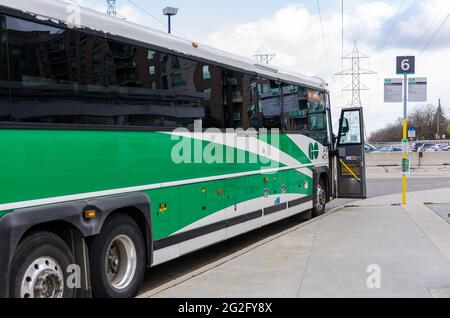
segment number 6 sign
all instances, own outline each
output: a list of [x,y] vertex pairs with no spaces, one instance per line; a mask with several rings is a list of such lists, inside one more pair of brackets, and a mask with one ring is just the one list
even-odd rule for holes
[[415,74],[415,57],[413,56],[400,56],[402,57],[397,57],[397,74]]

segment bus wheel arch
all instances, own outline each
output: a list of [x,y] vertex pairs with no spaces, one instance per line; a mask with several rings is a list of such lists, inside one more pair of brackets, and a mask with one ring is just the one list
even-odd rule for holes
[[61,239],[70,247],[72,244],[71,238],[70,236],[72,231],[73,231],[82,236],[84,236],[81,230],[74,224],[67,221],[61,220],[51,221],[33,225],[28,228],[23,233],[18,241],[17,245],[21,244],[25,240],[30,236],[38,232],[47,232],[53,234],[57,236]]

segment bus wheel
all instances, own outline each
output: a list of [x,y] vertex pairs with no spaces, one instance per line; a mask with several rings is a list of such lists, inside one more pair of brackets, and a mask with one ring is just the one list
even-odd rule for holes
[[11,270],[10,294],[12,298],[73,298],[76,291],[65,286],[67,272],[66,271],[71,264],[74,264],[74,258],[69,248],[63,240],[54,234],[46,232],[38,232],[25,239],[19,246],[12,261]]
[[315,208],[313,209],[312,214],[313,218],[323,215],[325,213],[326,207],[327,195],[325,186],[323,180],[320,180],[318,184],[316,196]]
[[123,214],[117,214],[107,221],[99,235],[91,239],[89,243],[90,263],[93,296],[97,298],[132,298],[137,295],[145,273],[145,244],[140,229],[134,220]]

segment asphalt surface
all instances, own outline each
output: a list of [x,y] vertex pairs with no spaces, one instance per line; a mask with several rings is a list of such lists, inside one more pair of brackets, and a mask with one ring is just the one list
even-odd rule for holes
[[[268,237],[275,235],[296,226],[309,219],[309,215],[302,215],[290,218],[227,241],[202,250],[148,270],[146,276],[142,289],[142,293],[151,290],[172,280],[185,275],[202,267],[218,260]],[[368,196],[370,198],[399,193],[402,191],[400,179],[368,179]],[[418,191],[446,188],[450,188],[450,178],[423,177],[409,179],[409,191],[413,192]],[[350,204],[353,200],[335,200],[327,206],[327,211],[343,205]]]
[[[368,179],[367,185],[368,189],[368,198],[372,198],[387,195],[394,194],[402,192],[402,185],[401,181],[397,178],[383,179]],[[408,192],[414,192],[426,190],[440,189],[445,188],[450,188],[450,178],[424,177],[418,178],[410,178],[408,181]],[[330,203],[327,207],[328,209],[332,209],[352,202],[356,200],[343,200],[339,199]]]

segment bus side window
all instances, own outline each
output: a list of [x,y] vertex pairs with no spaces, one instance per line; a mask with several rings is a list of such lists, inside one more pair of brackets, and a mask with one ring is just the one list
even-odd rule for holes
[[309,89],[308,92],[308,115],[309,137],[317,141],[323,145],[327,145],[330,143],[329,136],[328,122],[327,111],[327,102],[326,93],[320,91]]
[[284,129],[289,132],[300,132],[305,135],[308,135],[308,116],[307,92],[306,88],[294,85],[283,83],[283,100],[284,122]]
[[[248,127],[257,130],[263,127],[263,111],[261,107],[260,99],[259,94],[259,87],[258,78],[251,76],[247,76],[248,80],[247,88],[248,87],[247,93],[249,94],[248,97],[244,94],[244,98],[246,98],[246,102],[248,117]],[[247,127],[241,127],[245,129]]]
[[[9,79],[8,74],[7,55],[6,30],[6,19],[4,15],[0,15],[0,81],[6,84]],[[10,115],[9,94],[8,85],[0,85],[0,121],[4,121],[9,119]]]
[[260,78],[258,87],[260,108],[262,112],[263,122],[263,128],[268,129],[277,129],[281,130],[282,126],[281,119],[282,112],[281,97],[281,88],[280,84],[275,81],[267,79]]

